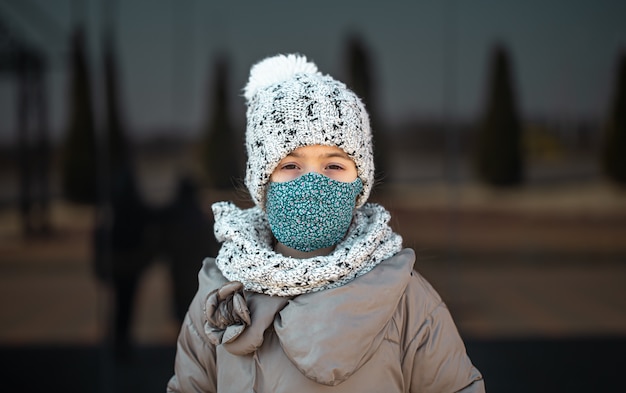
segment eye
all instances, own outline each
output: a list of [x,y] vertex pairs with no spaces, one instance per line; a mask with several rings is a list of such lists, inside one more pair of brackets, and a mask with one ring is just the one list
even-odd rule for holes
[[342,170],[345,168],[342,165],[333,163],[334,164],[331,164],[327,165],[326,169],[335,171],[336,170]]
[[297,165],[298,164],[292,163],[287,163],[282,165],[281,165],[280,169],[283,170],[295,170],[299,169]]

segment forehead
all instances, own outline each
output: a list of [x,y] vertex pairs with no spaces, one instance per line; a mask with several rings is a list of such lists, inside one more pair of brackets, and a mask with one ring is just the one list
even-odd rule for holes
[[351,160],[348,154],[343,150],[335,146],[317,145],[308,145],[296,149],[289,153],[287,157],[294,157],[321,158],[332,157],[344,158],[350,160]]

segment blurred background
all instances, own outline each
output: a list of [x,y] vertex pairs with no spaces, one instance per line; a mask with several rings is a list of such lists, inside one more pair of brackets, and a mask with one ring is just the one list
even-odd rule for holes
[[105,392],[162,392],[173,371],[176,336],[186,308],[197,287],[196,275],[204,257],[216,254],[210,204],[228,198],[243,207],[251,205],[243,185],[245,104],[241,94],[251,65],[273,54],[299,52],[318,64],[319,69],[343,81],[362,97],[372,117],[379,183],[371,198],[392,210],[392,225],[419,254],[415,267],[436,287],[450,308],[473,361],[484,374],[490,392],[617,391],[626,345],[626,26],[626,3],[620,0],[582,1],[419,1],[319,0],[315,2],[162,0],[0,0],[0,359],[3,384],[22,391]]

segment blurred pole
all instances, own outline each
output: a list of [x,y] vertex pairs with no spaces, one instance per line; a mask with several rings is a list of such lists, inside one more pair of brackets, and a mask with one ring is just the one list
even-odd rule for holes
[[454,189],[451,202],[457,202],[457,189],[460,178],[459,170],[460,152],[460,139],[458,127],[456,120],[457,66],[457,20],[456,0],[446,0],[444,7],[444,88],[443,110],[446,134],[446,161],[445,170],[447,183]]
[[33,230],[31,219],[32,198],[31,191],[31,186],[32,182],[31,177],[32,172],[31,163],[31,153],[29,133],[29,112],[31,101],[30,97],[31,83],[31,74],[28,56],[24,49],[18,53],[18,65],[17,69],[18,79],[17,116],[18,143],[19,175],[19,205],[23,228],[22,228],[24,235],[30,235]]
[[[51,229],[49,210],[49,164],[50,150],[48,138],[49,129],[48,118],[48,100],[46,86],[46,79],[48,68],[49,45],[45,50],[20,36],[12,23],[6,23],[4,19],[0,21],[0,45],[3,57],[0,61],[0,71],[10,72],[16,76],[17,88],[17,117],[16,121],[18,153],[19,208],[23,235],[48,235]],[[27,25],[48,38],[58,38],[59,28],[36,6],[28,2],[13,2],[3,9],[23,20]]]
[[49,167],[48,163],[47,112],[44,81],[45,71],[43,55],[27,47],[19,48],[17,53],[18,65],[16,70],[18,83],[17,109],[18,113],[17,119],[19,162],[19,206],[24,235],[45,234],[50,230],[48,212],[48,185],[47,178]]
[[[457,67],[457,5],[456,0],[447,0],[444,4],[444,92],[443,109],[446,135],[445,140],[445,175],[448,194],[448,249],[447,260],[453,268],[456,264],[458,257],[458,212],[460,195],[459,191],[460,181],[460,139],[458,126],[456,121]],[[455,288],[454,282],[449,287]],[[449,275],[451,280],[455,275]]]
[[[456,0],[446,0],[445,5],[444,58],[444,112],[446,135],[446,179],[451,186],[457,187],[460,180],[459,176],[460,146],[460,138],[458,126],[456,120],[457,80],[457,64],[458,60],[457,55],[457,19]],[[455,197],[452,201],[456,201],[456,196],[452,195]]]
[[37,211],[37,220],[38,230],[45,234],[49,234],[52,229],[50,214],[50,189],[49,191],[50,161],[49,122],[49,117],[47,81],[46,75],[47,71],[47,64],[42,57],[37,65],[34,77],[35,91],[33,92],[34,96],[37,123],[36,128],[35,157],[34,163],[35,167],[34,173],[37,187],[36,193]]
[[[100,242],[100,246],[93,244],[94,258],[99,258],[104,266],[103,271],[110,276],[103,279],[107,284],[112,282],[111,272],[113,263],[111,249],[111,228],[113,220],[111,202],[110,145],[107,131],[103,126],[103,100],[100,91],[106,92],[106,87],[102,86],[108,82],[99,78],[95,78],[94,89],[94,112],[96,132],[98,137],[97,150],[98,158],[97,165],[98,181],[97,188],[98,196],[95,208],[95,227],[94,242]],[[111,393],[117,390],[114,353],[114,336],[110,333],[115,331],[112,315],[114,301],[112,293],[109,288],[105,288],[98,298],[98,306],[99,326],[103,326],[103,336],[100,347],[100,360],[101,364],[99,389],[101,393]],[[112,41],[115,34],[118,6],[118,0],[101,0],[100,7],[102,14],[102,23],[100,42],[106,52],[108,40]],[[93,75],[103,75],[99,71]],[[102,64],[97,61],[93,64]],[[95,238],[102,235],[101,239]]]

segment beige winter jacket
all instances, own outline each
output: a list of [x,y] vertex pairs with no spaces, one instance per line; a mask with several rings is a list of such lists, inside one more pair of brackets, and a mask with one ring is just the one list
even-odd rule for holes
[[415,258],[413,250],[405,249],[364,275],[343,286],[290,298],[276,297],[246,292],[252,323],[235,341],[215,346],[210,343],[204,330],[204,304],[209,293],[227,281],[215,266],[212,259],[207,259],[199,275],[199,290],[191,305],[179,335],[174,375],[167,386],[168,392],[254,392],[258,393],[325,392],[393,393],[398,392],[485,392],[481,374],[472,364],[447,308],[431,285],[412,268]]

